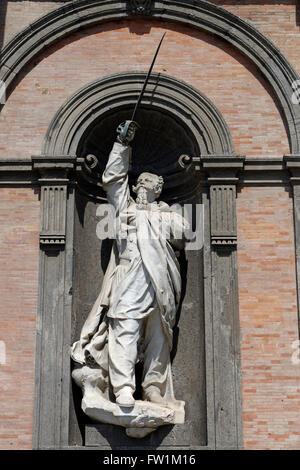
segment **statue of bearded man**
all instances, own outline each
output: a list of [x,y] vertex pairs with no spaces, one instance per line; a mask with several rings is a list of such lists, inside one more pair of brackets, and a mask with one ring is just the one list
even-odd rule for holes
[[188,224],[182,216],[172,211],[168,204],[155,201],[160,196],[163,185],[163,178],[152,173],[143,173],[138,177],[136,185],[133,189],[137,196],[136,201],[131,197],[128,182],[128,173],[131,150],[129,143],[134,137],[136,127],[130,126],[125,138],[119,136],[112,149],[103,177],[103,184],[109,203],[113,205],[121,223],[121,231],[117,233],[109,265],[105,275],[101,290],[92,310],[83,327],[80,340],[73,345],[72,356],[75,362],[85,365],[93,365],[102,370],[101,381],[97,384],[109,401],[113,395],[116,404],[122,407],[132,408],[135,404],[134,394],[136,387],[135,366],[139,360],[143,362],[143,375],[142,380],[143,400],[166,406],[172,402],[176,402],[173,391],[170,357],[173,341],[173,329],[181,293],[181,280],[179,264],[173,248],[183,248],[184,243],[178,236],[186,231]]

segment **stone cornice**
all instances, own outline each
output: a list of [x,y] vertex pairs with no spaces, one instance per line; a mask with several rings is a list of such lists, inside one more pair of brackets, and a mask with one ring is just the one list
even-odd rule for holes
[[[204,174],[208,175],[208,180],[209,184],[214,184],[214,179],[217,185],[218,181],[213,177],[219,174],[219,182],[230,184],[230,178],[233,184],[246,185],[270,185],[287,184],[289,181],[289,168],[284,157],[254,157],[209,155],[207,156],[204,155],[200,157],[193,157],[193,163],[200,174]],[[186,156],[182,156],[180,164],[184,165],[184,158],[186,158],[185,164],[190,164],[190,157]],[[293,163],[296,156],[292,156]]]
[[22,159],[18,158],[12,158],[10,159],[6,158],[4,159],[0,159],[0,185],[3,186],[17,185],[26,186],[31,186],[37,184],[38,175],[32,171],[32,162],[31,158]]
[[32,156],[32,170],[38,174],[38,180],[39,184],[68,184],[70,180],[70,173],[76,169],[76,156],[42,156]]
[[298,186],[300,183],[300,154],[298,155],[285,155],[284,158],[285,165],[290,175],[290,183],[293,185],[297,184]]
[[210,185],[215,184],[225,184],[229,185],[232,184],[236,185],[239,180],[239,175],[243,169],[245,157],[241,156],[201,156],[201,162],[203,170],[207,175],[207,180]]
[[46,169],[73,169],[76,162],[76,156],[68,156],[64,155],[60,156],[51,156],[42,155],[38,156],[32,156],[31,159],[33,169],[39,169],[37,170]]
[[205,156],[201,156],[200,160],[202,167],[203,171],[207,174],[207,179],[209,184],[237,184],[239,180],[239,173],[243,170],[245,158],[244,156],[237,156],[215,155],[209,155]]
[[[194,163],[199,172],[199,177],[203,185],[208,183],[213,184],[215,173],[221,173],[221,181],[230,185],[230,178],[232,183],[240,186],[247,185],[268,185],[294,183],[300,181],[300,155],[286,155],[283,157],[252,157],[230,156],[210,156],[194,157]],[[19,185],[30,186],[40,184],[42,177],[45,172],[49,175],[57,174],[54,180],[61,179],[65,179],[69,180],[71,175],[81,174],[82,169],[83,159],[75,156],[57,156],[53,157],[43,155],[25,159],[15,158],[10,158],[0,159],[0,186]],[[225,180],[226,172],[229,180]]]
[[292,173],[294,171],[300,169],[300,154],[296,154],[291,155],[284,155],[283,160],[287,169]]
[[236,185],[238,182],[240,173],[244,170],[245,156],[227,155],[203,155],[199,157],[190,157],[186,156],[185,162],[181,156],[181,164],[189,164],[188,158],[192,161],[198,171],[202,172],[206,175],[208,184],[232,184]]
[[43,181],[64,182],[69,182],[71,172],[76,169],[76,157],[72,156],[54,157],[43,156],[34,156],[30,158],[10,158],[0,159],[0,185],[3,186],[17,185],[26,186],[32,186],[40,184]]

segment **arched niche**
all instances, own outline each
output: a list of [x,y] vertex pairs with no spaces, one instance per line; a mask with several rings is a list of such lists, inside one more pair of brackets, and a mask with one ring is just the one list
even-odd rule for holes
[[[109,259],[112,241],[102,237],[97,227],[99,220],[97,212],[106,199],[101,187],[101,175],[105,167],[116,133],[116,126],[130,117],[145,75],[141,73],[123,73],[107,77],[80,91],[62,107],[53,120],[46,136],[44,153],[73,152],[80,159],[91,153],[98,159],[97,169],[87,174],[84,169],[77,179],[77,189],[75,194],[73,275],[72,342],[78,340],[82,326],[98,294]],[[202,223],[203,208],[201,184],[194,165],[184,169],[177,163],[181,154],[195,155],[225,150],[232,155],[233,150],[230,134],[220,113],[200,92],[170,77],[153,75],[136,118],[140,126],[132,146],[133,155],[130,173],[130,186],[141,172],[150,171],[163,176],[165,183],[161,199],[171,204],[175,202],[190,204],[198,223]],[[163,427],[147,438],[137,441],[126,436],[123,430],[102,424],[95,425],[80,412],[80,392],[73,387],[74,394],[71,401],[70,432],[76,444],[80,440],[79,429],[83,429],[87,444],[102,447],[106,445],[136,447],[140,448],[183,445],[206,446],[208,441],[207,428],[207,396],[205,318],[204,305],[203,242],[196,249],[181,253],[179,258],[183,283],[183,291],[174,334],[174,345],[172,353],[172,366],[175,394],[186,402],[186,421],[184,425]],[[80,114],[76,101],[79,95],[81,101]],[[139,398],[138,387],[135,398]],[[137,367],[137,376],[141,371]],[[88,93],[93,87],[93,94]],[[74,110],[73,118],[70,109]]]
[[[99,236],[97,210],[106,201],[101,185],[101,175],[114,140],[117,124],[129,118],[142,86],[146,74],[141,72],[125,72],[100,79],[84,87],[67,100],[54,117],[45,137],[42,155],[33,160],[34,168],[40,172],[41,196],[41,244],[37,350],[37,376],[35,418],[35,446],[39,448],[49,447],[74,446],[147,448],[191,446],[197,448],[233,447],[240,445],[239,359],[236,353],[239,349],[237,291],[235,200],[236,169],[241,165],[241,158],[235,156],[230,132],[220,112],[201,92],[178,80],[162,74],[153,74],[137,117],[140,127],[134,145],[132,180],[144,169],[162,174],[167,186],[161,197],[168,202],[189,203],[201,227],[200,244],[180,254],[183,290],[172,354],[175,394],[186,403],[186,422],[183,426],[163,427],[150,437],[136,442],[114,427],[91,423],[80,411],[81,394],[71,380],[70,345],[79,338],[81,328],[98,294],[110,254],[111,240]],[[178,157],[183,153],[201,156],[202,171],[197,171],[195,166],[180,167]],[[96,169],[89,172],[84,163],[86,155],[92,153],[99,163]],[[217,174],[206,179],[205,168]],[[54,414],[52,396],[58,403]]]

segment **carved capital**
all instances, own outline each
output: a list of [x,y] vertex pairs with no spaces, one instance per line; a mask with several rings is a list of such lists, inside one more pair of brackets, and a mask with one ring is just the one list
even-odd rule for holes
[[210,155],[204,156],[204,155],[200,157],[202,169],[207,175],[207,180],[209,184],[237,184],[239,180],[239,176],[242,171],[244,167],[245,160],[245,156]]
[[43,185],[41,188],[41,213],[40,246],[44,249],[60,249],[64,247],[66,238],[66,215],[67,193],[67,185]]
[[41,204],[40,227],[40,245],[43,250],[56,250],[64,248],[66,237],[66,211],[68,186],[71,181],[71,173],[75,168],[76,158],[71,156],[56,157],[38,156],[32,156],[32,169],[38,172],[38,181],[41,187]]
[[[217,248],[235,248],[237,244],[236,215],[236,185],[238,184],[241,172],[244,168],[245,156],[209,155],[203,155],[199,157],[192,158],[194,164],[200,164],[196,168],[205,173],[207,181],[210,186],[210,204],[211,226],[211,245]],[[185,158],[184,162],[186,164],[187,158]]]
[[223,185],[211,185],[210,190],[211,229],[211,245],[217,248],[227,247],[231,248],[236,247],[237,243],[236,216],[236,206],[235,202],[236,196],[236,189],[235,185]]
[[71,174],[74,169],[75,171],[76,163],[76,157],[74,156],[32,156],[32,169],[36,171],[39,174],[38,181],[41,185],[46,184],[52,184],[56,185],[61,184],[69,184],[71,180]]

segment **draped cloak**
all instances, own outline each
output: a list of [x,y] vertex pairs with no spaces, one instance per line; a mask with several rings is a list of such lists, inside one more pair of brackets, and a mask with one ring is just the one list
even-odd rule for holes
[[175,239],[177,234],[188,228],[188,224],[182,216],[176,213],[165,203],[151,203],[149,209],[139,209],[134,201],[130,196],[127,176],[131,148],[115,142],[103,178],[103,186],[107,193],[108,200],[116,209],[116,214],[125,224],[130,214],[134,214],[134,224],[136,235],[136,241],[140,259],[129,268],[128,272],[122,280],[117,282],[117,272],[121,250],[122,239],[117,232],[109,264],[105,274],[100,292],[87,319],[81,331],[80,340],[73,344],[71,354],[74,361],[81,364],[88,364],[91,360],[107,372],[108,368],[108,317],[116,318],[114,311],[118,309],[118,305],[125,302],[129,287],[134,286],[135,269],[140,269],[141,265],[147,274],[149,286],[154,294],[155,306],[159,308],[164,333],[170,349],[172,349],[172,329],[175,325],[177,308],[179,303],[181,292],[181,280],[179,264],[170,242]]

